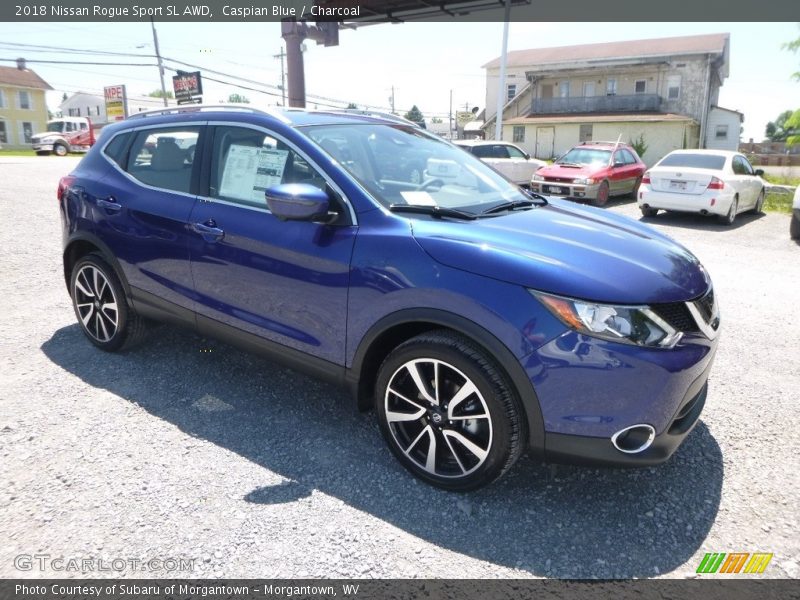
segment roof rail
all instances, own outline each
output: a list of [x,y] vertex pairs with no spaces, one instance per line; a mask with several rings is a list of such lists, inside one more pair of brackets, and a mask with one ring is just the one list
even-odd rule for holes
[[627,143],[622,141],[601,141],[584,141],[579,145],[627,145]]
[[257,113],[272,116],[286,123],[292,122],[284,115],[278,111],[265,110],[251,107],[244,105],[221,104],[217,105],[205,104],[189,104],[185,105],[172,106],[135,113],[126,118],[131,119],[162,115],[208,111],[224,111]]
[[415,122],[395,114],[382,111],[359,109],[349,109],[345,108],[339,109],[334,108],[330,109],[322,109],[316,112],[332,113],[335,114],[349,114],[373,117],[391,121],[420,128],[422,128],[419,122]]

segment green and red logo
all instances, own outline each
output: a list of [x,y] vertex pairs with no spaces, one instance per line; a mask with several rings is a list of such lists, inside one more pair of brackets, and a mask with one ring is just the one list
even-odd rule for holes
[[773,553],[706,553],[697,569],[696,573],[707,574],[721,573],[730,574],[762,574],[773,557]]

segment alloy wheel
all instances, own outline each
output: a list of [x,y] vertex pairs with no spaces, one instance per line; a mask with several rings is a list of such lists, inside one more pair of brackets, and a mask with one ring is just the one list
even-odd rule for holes
[[464,477],[474,472],[484,464],[492,447],[493,435],[492,421],[486,401],[475,383],[461,371],[449,363],[434,358],[420,358],[407,361],[392,374],[384,398],[386,418],[393,440],[406,457],[426,472],[437,477],[452,478]]
[[74,279],[73,297],[78,315],[84,329],[90,336],[99,342],[105,343],[110,341],[117,333],[119,324],[119,313],[116,295],[107,277],[100,269],[93,265],[88,264],[81,267]]

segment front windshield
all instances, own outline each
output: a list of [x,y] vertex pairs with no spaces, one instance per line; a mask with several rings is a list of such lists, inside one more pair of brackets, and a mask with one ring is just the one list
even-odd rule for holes
[[346,170],[379,202],[387,207],[402,205],[438,207],[479,214],[493,205],[529,200],[520,189],[475,157],[429,133],[410,126],[376,124],[313,126],[303,128],[307,135]]
[[609,163],[611,152],[607,150],[580,147],[572,149],[556,161],[556,164],[567,164],[588,165],[592,166],[601,165],[608,165]]
[[64,121],[55,121],[47,123],[47,132],[55,132],[59,133],[63,131],[62,130],[64,125]]

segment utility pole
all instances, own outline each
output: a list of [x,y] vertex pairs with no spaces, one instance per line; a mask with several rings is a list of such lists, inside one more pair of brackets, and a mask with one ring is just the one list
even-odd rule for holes
[[451,88],[450,93],[449,118],[449,139],[452,140],[453,138],[453,91]]
[[508,40],[508,33],[510,16],[511,0],[505,0],[504,20],[503,39],[498,87],[495,140],[502,140],[502,132],[503,108],[505,104],[506,92],[505,84]]
[[282,101],[282,106],[286,107],[286,97],[285,78],[284,59],[286,55],[284,51],[283,47],[281,47],[280,53],[272,56],[275,58],[280,58],[281,64],[281,79]]
[[163,102],[166,108],[168,105],[168,101],[164,78],[164,69],[160,53],[157,35],[152,16],[151,18],[151,24],[154,42],[154,46],[158,64]]
[[393,85],[391,88],[391,95],[389,99],[390,101],[391,107],[391,111],[394,115],[395,111],[395,89]]

